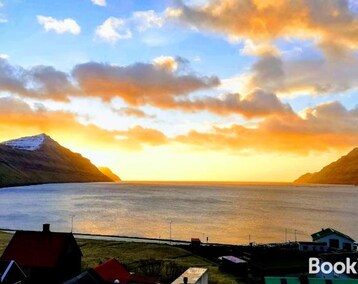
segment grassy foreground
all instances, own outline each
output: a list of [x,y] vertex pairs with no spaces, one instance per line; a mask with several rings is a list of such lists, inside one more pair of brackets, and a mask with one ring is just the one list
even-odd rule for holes
[[[182,268],[187,268],[192,266],[199,267],[204,267],[209,269],[209,283],[232,284],[239,283],[241,282],[233,276],[220,271],[217,264],[196,255],[184,249],[162,244],[155,244],[128,242],[107,241],[99,240],[77,239],[77,241],[83,253],[82,263],[82,267],[85,271],[88,268],[95,267],[101,262],[113,257],[117,259],[127,267],[133,271],[137,271],[144,262],[151,260],[160,260],[166,263],[173,264]],[[0,232],[0,256],[10,240],[12,235]]]

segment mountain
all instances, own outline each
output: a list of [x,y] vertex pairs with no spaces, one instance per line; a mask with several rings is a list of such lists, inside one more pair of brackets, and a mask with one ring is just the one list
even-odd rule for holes
[[304,183],[327,184],[337,184],[358,185],[358,148],[354,148],[351,152],[325,167],[320,171],[316,173],[307,173],[303,175],[294,182],[298,183]]
[[120,177],[118,176],[114,173],[107,167],[98,167],[99,170],[105,175],[111,179],[115,182],[117,182],[121,181]]
[[79,182],[111,182],[112,180],[97,169],[88,159],[77,153],[75,153],[64,147],[45,134],[17,139],[0,143],[0,187],[27,185],[33,184],[54,183]]

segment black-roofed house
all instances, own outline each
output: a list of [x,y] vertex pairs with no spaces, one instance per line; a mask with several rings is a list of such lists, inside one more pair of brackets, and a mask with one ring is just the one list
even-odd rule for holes
[[322,230],[311,235],[314,242],[326,243],[329,248],[331,249],[335,249],[345,251],[356,251],[357,249],[356,245],[355,240],[350,237],[349,236],[331,228],[325,228],[327,229],[322,229]]
[[16,231],[0,259],[3,261],[9,261],[14,260],[26,274],[29,278],[29,283],[53,283],[51,284],[61,283],[79,274],[81,270],[81,261],[82,253],[72,233],[67,233],[51,232],[49,224],[45,224],[42,231]]

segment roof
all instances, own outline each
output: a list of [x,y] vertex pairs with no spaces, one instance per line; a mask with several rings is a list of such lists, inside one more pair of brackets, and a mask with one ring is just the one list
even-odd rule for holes
[[224,260],[226,260],[233,263],[237,264],[242,263],[246,263],[248,262],[240,258],[238,258],[234,256],[222,256],[221,258]]
[[102,280],[107,282],[112,283],[116,280],[119,280],[121,284],[134,283],[138,283],[149,284],[156,283],[156,278],[144,276],[135,275],[128,272],[126,268],[115,259],[113,257],[107,261],[101,264],[93,269],[96,273]]
[[313,240],[314,241],[318,240],[324,237],[331,235],[331,234],[335,234],[353,242],[356,242],[352,238],[347,235],[344,234],[334,229],[330,228],[325,228],[327,229],[322,229],[322,230],[311,235]]
[[60,258],[65,250],[66,250],[69,244],[73,243],[78,250],[78,253],[82,255],[81,251],[74,238],[72,233],[43,232],[31,231],[17,231],[14,235],[0,259],[3,260],[14,260],[21,266],[28,267],[55,268]]
[[311,242],[301,241],[299,242],[298,243],[298,244],[305,245],[320,246],[325,246],[328,244],[325,242]]
[[90,270],[86,271],[75,277],[63,283],[64,284],[101,284],[102,282],[97,275],[91,268]]
[[116,259],[112,258],[96,267],[94,270],[100,277],[101,279],[105,281],[111,282],[113,283],[116,279],[120,281],[120,283],[128,283],[131,278],[131,274],[124,268],[122,264],[119,263]]
[[12,261],[0,261],[0,283],[5,283],[16,282],[19,280],[24,280],[28,277],[26,275],[17,264],[15,261],[11,260]]
[[188,284],[196,283],[206,272],[207,274],[208,269],[204,268],[198,268],[192,267],[188,269],[185,272],[173,282],[171,283],[174,284],[182,284],[183,282],[183,278],[186,277],[188,278]]

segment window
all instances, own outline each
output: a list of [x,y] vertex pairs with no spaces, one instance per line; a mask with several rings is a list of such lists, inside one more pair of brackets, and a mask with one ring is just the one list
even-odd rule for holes
[[343,250],[350,251],[352,250],[352,247],[350,243],[344,242],[343,245]]
[[330,239],[329,242],[329,246],[332,248],[339,248],[339,240],[337,239]]

